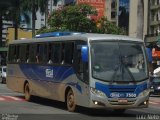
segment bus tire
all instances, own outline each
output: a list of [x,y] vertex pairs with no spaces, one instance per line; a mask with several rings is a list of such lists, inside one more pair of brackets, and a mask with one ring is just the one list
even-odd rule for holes
[[24,90],[25,98],[26,101],[31,101],[31,97],[30,90],[29,83],[26,83],[25,86]]
[[76,108],[75,100],[73,91],[72,90],[71,88],[67,93],[66,103],[68,111],[70,112],[74,112]]

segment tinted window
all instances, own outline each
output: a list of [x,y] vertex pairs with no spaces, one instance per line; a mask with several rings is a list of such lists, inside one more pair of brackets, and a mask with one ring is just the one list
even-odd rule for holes
[[40,63],[47,63],[47,44],[38,44],[37,47],[36,57],[37,61],[35,62]]
[[19,62],[23,62],[22,63],[26,62],[26,61],[27,57],[26,59],[27,55],[26,57],[27,49],[27,45],[23,44],[20,46],[19,53]]
[[36,61],[36,45],[34,44],[30,44],[29,47],[29,58],[28,62],[31,63],[37,62]]
[[49,61],[51,61],[51,63],[61,63],[62,61],[62,55],[61,57],[62,51],[62,44],[60,43],[50,43],[49,46],[49,50],[48,48],[49,54]]
[[64,63],[67,64],[72,64],[73,60],[73,55],[74,43],[72,42],[68,42],[64,44],[64,53],[63,51],[64,57]]

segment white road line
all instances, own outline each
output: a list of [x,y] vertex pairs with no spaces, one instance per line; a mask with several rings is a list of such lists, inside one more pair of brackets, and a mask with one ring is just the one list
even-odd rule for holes
[[157,103],[149,101],[149,103],[154,104],[160,104],[158,103]]

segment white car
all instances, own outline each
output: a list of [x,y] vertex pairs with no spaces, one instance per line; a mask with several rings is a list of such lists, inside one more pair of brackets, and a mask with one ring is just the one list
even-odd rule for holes
[[1,66],[0,69],[0,83],[6,83],[6,68],[7,70],[6,66]]

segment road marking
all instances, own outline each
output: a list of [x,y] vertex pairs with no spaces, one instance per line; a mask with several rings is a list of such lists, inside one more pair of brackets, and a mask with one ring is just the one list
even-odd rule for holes
[[9,96],[4,96],[4,97],[15,100],[15,101],[19,101],[24,100],[17,97]]
[[158,103],[149,101],[150,104],[156,104],[154,105],[158,104],[160,103]]
[[12,96],[8,96],[2,95],[4,96],[0,96],[0,101],[25,101],[25,99],[17,97]]

